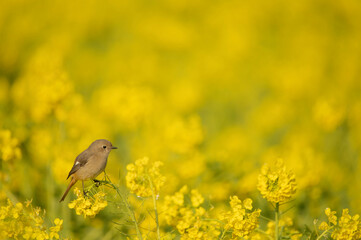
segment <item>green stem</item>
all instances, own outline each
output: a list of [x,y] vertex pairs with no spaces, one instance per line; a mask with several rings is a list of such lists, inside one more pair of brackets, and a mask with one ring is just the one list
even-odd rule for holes
[[260,219],[261,218],[267,221],[271,222],[274,220],[269,218],[268,218],[262,215],[260,215]]
[[119,188],[114,185],[110,180],[109,178],[107,179],[110,181],[104,181],[106,182],[116,190],[118,195],[120,196],[123,202],[127,209],[128,213],[132,220],[135,226],[137,234],[139,240],[142,240],[142,235],[139,228],[134,212],[133,212],[129,203],[125,197],[120,193]]
[[320,239],[334,227],[331,227],[325,231],[319,236],[318,236],[316,240],[319,240]]
[[154,187],[150,177],[149,175],[148,178],[152,192],[153,203],[155,215],[155,219],[157,227],[157,238],[158,240],[162,239],[160,237],[160,230],[158,214],[157,207],[157,201]]
[[280,216],[279,209],[279,204],[277,201],[275,208],[275,240],[279,240],[279,216],[280,218],[279,214]]
[[319,235],[316,224],[317,222],[314,221],[314,225],[313,223],[314,229],[315,234],[316,232],[317,238],[318,240]]
[[222,240],[224,237],[227,231],[224,229],[223,230],[222,234],[219,239],[220,240]]

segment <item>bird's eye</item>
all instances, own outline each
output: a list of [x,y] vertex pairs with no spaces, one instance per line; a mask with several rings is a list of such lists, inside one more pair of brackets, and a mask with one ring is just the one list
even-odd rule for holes
[[103,148],[105,149],[106,147],[104,144]]

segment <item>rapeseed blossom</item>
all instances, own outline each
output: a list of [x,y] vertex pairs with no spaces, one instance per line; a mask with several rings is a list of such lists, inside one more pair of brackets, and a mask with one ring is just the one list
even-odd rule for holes
[[126,184],[130,191],[138,196],[143,197],[148,197],[153,195],[159,195],[160,188],[162,187],[165,181],[165,177],[160,173],[160,167],[164,164],[159,161],[153,162],[155,163],[150,163],[149,158],[145,157],[144,158],[136,160],[134,164],[132,163],[127,165],[127,169],[128,171],[126,177]]
[[331,211],[331,208],[326,208],[325,213],[328,218],[328,222],[323,222],[319,225],[319,229],[326,232],[331,232],[331,238],[337,240],[338,240],[361,239],[361,224],[360,217],[358,214],[351,216],[348,209],[343,209],[342,216],[338,219],[336,215],[336,211]]
[[176,227],[183,240],[189,239],[214,239],[219,235],[218,224],[215,222],[205,220],[208,216],[206,209],[201,206],[205,200],[196,189],[189,191],[188,186],[183,186],[180,190],[173,195],[166,195],[163,210],[164,214],[163,215],[168,225]]
[[7,205],[0,208],[0,238],[3,239],[9,238],[10,239],[17,239],[21,238],[26,239],[35,239],[39,240],[48,239],[59,239],[60,237],[59,233],[62,228],[63,220],[56,218],[54,221],[54,226],[47,228],[44,224],[45,215],[45,211],[44,211],[37,207],[35,209],[31,204],[31,200],[24,203],[18,203],[14,204],[7,198]]
[[59,235],[58,233],[61,229],[62,228],[63,220],[62,220],[58,218],[57,217],[54,221],[55,226],[51,227],[50,228],[50,238],[52,238],[59,239]]
[[80,189],[76,188],[74,188],[74,192],[77,196],[77,199],[74,200],[68,204],[68,208],[75,209],[76,215],[83,215],[84,218],[89,217],[91,218],[94,217],[102,210],[108,205],[107,201],[105,198],[106,194],[104,192],[100,191],[95,194],[91,197],[84,197]]
[[289,200],[296,191],[297,187],[296,183],[295,176],[292,172],[286,170],[282,159],[278,159],[275,166],[271,167],[267,164],[263,165],[262,170],[261,168],[261,173],[258,177],[258,183],[257,188],[261,193],[263,197],[267,199],[267,201],[274,203],[283,203]]
[[253,207],[252,206],[252,200],[248,198],[242,202],[237,196],[232,196],[234,197],[230,197],[230,205],[232,210],[221,214],[220,218],[225,224],[224,228],[224,232],[231,231],[232,233],[232,239],[244,238],[248,238],[258,226],[259,217],[261,212],[260,208],[252,211]]

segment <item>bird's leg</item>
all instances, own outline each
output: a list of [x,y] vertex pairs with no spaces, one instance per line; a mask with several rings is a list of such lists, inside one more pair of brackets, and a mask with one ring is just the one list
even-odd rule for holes
[[108,177],[104,169],[103,173],[104,171],[104,177],[105,181],[109,180],[107,179]]
[[87,195],[84,188],[84,181],[82,180],[83,193],[84,197]]

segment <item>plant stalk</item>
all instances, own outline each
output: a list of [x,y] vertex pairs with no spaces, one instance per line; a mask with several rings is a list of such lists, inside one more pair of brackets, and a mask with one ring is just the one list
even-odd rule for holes
[[123,202],[127,209],[129,215],[134,223],[137,235],[139,240],[142,240],[142,235],[139,228],[135,215],[130,206],[129,203],[125,197],[120,193],[119,188],[114,185],[110,180],[109,178],[107,179],[110,181],[105,181],[117,191],[117,193],[121,198]]
[[150,177],[149,175],[148,178],[152,192],[153,203],[155,215],[155,219],[157,227],[157,238],[158,240],[162,239],[160,237],[160,230],[158,214],[157,207],[157,201],[154,187]]
[[279,216],[280,218],[279,214],[280,216],[279,209],[279,204],[277,201],[275,208],[275,240],[279,240]]

